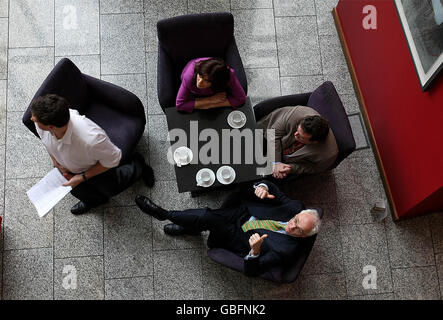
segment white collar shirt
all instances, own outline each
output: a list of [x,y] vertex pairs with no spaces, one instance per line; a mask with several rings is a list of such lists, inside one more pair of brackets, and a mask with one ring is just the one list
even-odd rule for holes
[[57,139],[50,131],[43,131],[35,124],[38,133],[43,143],[47,150],[56,160],[61,165],[73,173],[80,173],[86,171],[98,162],[104,167],[109,168],[118,166],[122,155],[121,150],[111,142],[105,131],[92,121],[84,116],[79,114],[77,110],[70,109],[70,118],[67,129],[64,135],[61,139]]

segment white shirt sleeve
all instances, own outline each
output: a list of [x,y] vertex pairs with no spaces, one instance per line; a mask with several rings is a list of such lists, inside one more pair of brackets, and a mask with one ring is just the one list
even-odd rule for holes
[[109,138],[105,135],[101,135],[101,136],[95,144],[90,147],[90,155],[98,161],[103,167],[110,168],[116,167],[119,165],[122,155],[121,150],[111,142]]

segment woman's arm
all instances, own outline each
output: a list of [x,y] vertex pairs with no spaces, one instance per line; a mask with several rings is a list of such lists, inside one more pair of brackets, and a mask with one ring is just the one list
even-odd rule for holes
[[220,107],[231,106],[231,105],[229,101],[226,96],[226,92],[221,92],[209,97],[199,98],[195,99],[195,103],[194,108],[197,109],[208,109]]

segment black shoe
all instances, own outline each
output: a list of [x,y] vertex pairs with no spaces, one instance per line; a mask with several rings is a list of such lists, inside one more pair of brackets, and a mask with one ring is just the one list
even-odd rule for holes
[[185,228],[179,225],[173,223],[169,223],[171,224],[168,224],[163,227],[164,233],[173,236],[181,235],[185,234]]
[[148,214],[161,221],[168,219],[168,211],[165,210],[154,203],[148,198],[147,197],[138,195],[137,197],[136,195],[135,201],[138,207],[144,212]]
[[92,209],[92,206],[90,206],[87,204],[81,201],[78,202],[78,203],[74,205],[71,209],[71,213],[75,215],[78,215],[83,214],[87,212],[91,209]]
[[134,153],[134,158],[139,162],[142,167],[142,172],[141,176],[143,181],[147,187],[152,188],[154,185],[155,181],[154,172],[152,168],[148,165],[145,162],[145,160],[143,156],[139,153]]
[[173,223],[172,223],[165,225],[164,228],[163,227],[165,233],[172,236],[183,235],[200,235],[200,232],[196,231],[192,231],[188,230],[181,226]]

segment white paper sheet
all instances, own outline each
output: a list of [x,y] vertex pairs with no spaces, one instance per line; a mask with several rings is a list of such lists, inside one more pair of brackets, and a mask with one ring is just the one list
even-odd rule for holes
[[37,210],[38,215],[42,217],[48,213],[63,197],[73,189],[70,186],[66,187],[62,186],[63,183],[67,181],[57,168],[54,168],[42,179],[27,191],[27,195]]

